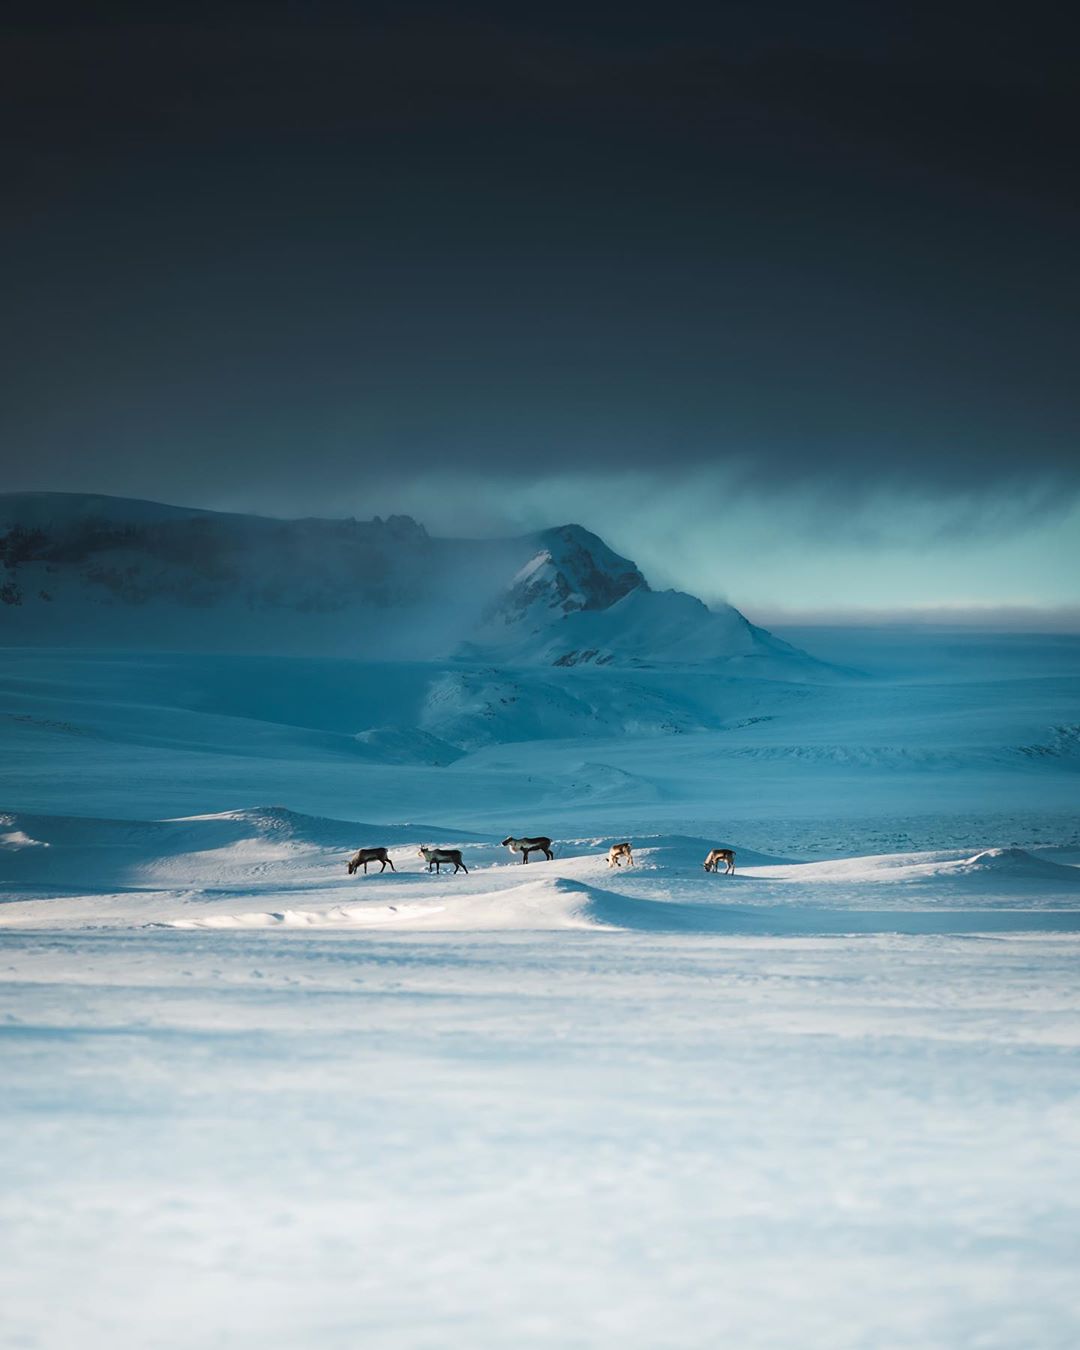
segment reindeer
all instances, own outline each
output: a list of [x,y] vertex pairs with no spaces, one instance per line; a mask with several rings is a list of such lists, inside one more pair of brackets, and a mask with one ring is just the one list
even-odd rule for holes
[[735,874],[735,850],[720,848],[712,848],[708,854],[703,865],[707,872],[717,872],[721,862],[725,863],[725,874]]
[[538,837],[520,838],[508,837],[502,841],[502,845],[512,852],[521,852],[523,864],[527,864],[529,852],[540,851],[544,853],[547,860],[553,860],[552,843],[551,839],[546,837]]
[[607,866],[612,867],[622,866],[624,858],[627,865],[633,865],[633,859],[631,845],[628,841],[611,845],[607,857]]
[[435,872],[440,875],[440,865],[454,863],[454,875],[459,870],[464,870],[468,875],[468,869],[463,863],[461,851],[457,849],[449,849],[431,848],[421,845],[417,854],[427,860],[429,873],[434,865]]
[[353,875],[362,865],[366,876],[368,863],[378,861],[382,864],[380,874],[389,865],[392,871],[397,871],[385,847],[376,847],[374,848],[361,848],[349,861],[347,865],[349,876]]

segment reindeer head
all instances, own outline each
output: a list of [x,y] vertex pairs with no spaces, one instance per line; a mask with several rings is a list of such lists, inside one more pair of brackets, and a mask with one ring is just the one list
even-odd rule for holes
[[347,871],[349,876],[353,875],[357,868],[357,864],[351,859],[347,864]]

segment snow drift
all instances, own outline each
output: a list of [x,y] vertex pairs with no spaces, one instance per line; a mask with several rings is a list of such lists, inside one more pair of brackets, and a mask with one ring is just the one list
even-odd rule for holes
[[[798,863],[764,854],[733,839],[670,834],[634,835],[635,866],[611,870],[605,861],[612,835],[556,838],[554,861],[524,865],[501,846],[499,834],[471,834],[431,824],[372,825],[311,816],[272,806],[158,821],[113,820],[6,813],[0,817],[0,924],[66,926],[161,923],[211,929],[302,928],[473,930],[615,929],[648,932],[814,932],[923,930],[912,914],[956,913],[956,920],[930,919],[928,931],[970,931],[1007,922],[1000,915],[1011,912],[1013,928],[1048,922],[1079,923],[1080,868],[1049,862],[1018,848],[917,852]],[[462,848],[469,873],[442,876],[429,872],[417,854],[421,842]],[[356,847],[386,845],[396,870],[349,876],[344,865]],[[703,873],[702,861],[711,843],[736,849],[738,872],[733,878]]]

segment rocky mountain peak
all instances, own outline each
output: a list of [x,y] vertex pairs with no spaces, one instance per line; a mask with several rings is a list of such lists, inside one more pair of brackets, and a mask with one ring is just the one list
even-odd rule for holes
[[545,530],[535,536],[536,551],[514,576],[509,589],[497,604],[492,619],[510,624],[532,616],[543,623],[572,612],[605,610],[633,590],[649,590],[648,583],[633,562],[615,553],[599,537],[578,525],[570,524]]

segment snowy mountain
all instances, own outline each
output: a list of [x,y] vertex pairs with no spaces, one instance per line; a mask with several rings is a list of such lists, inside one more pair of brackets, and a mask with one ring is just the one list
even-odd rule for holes
[[810,662],[806,655],[752,624],[731,605],[711,609],[693,596],[675,591],[654,592],[634,563],[611,550],[602,539],[577,525],[567,525],[530,537],[537,550],[514,576],[507,590],[489,607],[463,654],[482,655],[506,664],[649,666],[748,663],[759,673],[782,674],[782,667]]
[[213,512],[100,496],[32,492],[0,496],[0,643],[8,645],[118,646],[178,650],[264,651],[388,659],[451,660],[521,666],[733,666],[781,677],[816,663],[724,606],[712,610],[688,594],[653,591],[638,568],[580,525],[568,525],[510,539],[474,540],[436,538],[409,516],[370,520],[285,520]]
[[544,531],[535,538],[538,550],[519,570],[506,593],[491,610],[491,621],[508,625],[540,623],[580,611],[605,609],[636,589],[649,589],[644,577],[632,562],[617,555],[598,537],[575,524]]
[[370,520],[282,520],[168,507],[155,503],[62,494],[19,494],[0,497],[0,639],[4,643],[118,646],[180,650],[269,651],[351,656],[424,658],[445,655],[482,610],[483,599],[472,600],[477,578],[499,573],[485,554],[499,552],[431,538],[420,524],[404,516]]
[[511,664],[580,665],[696,665],[720,662],[806,659],[798,651],[748,622],[733,606],[710,609],[695,597],[676,591],[655,592],[632,562],[614,553],[602,540],[577,525],[544,531],[536,540],[541,546],[515,576],[509,588],[487,612],[470,648]]
[[251,610],[336,611],[359,602],[378,609],[405,606],[422,597],[430,567],[431,542],[422,527],[408,517],[359,521],[282,520],[211,512],[115,498],[41,493],[0,496],[0,559],[7,569],[8,604],[59,601],[75,587],[92,605],[137,608],[156,602],[200,610],[239,601]]

